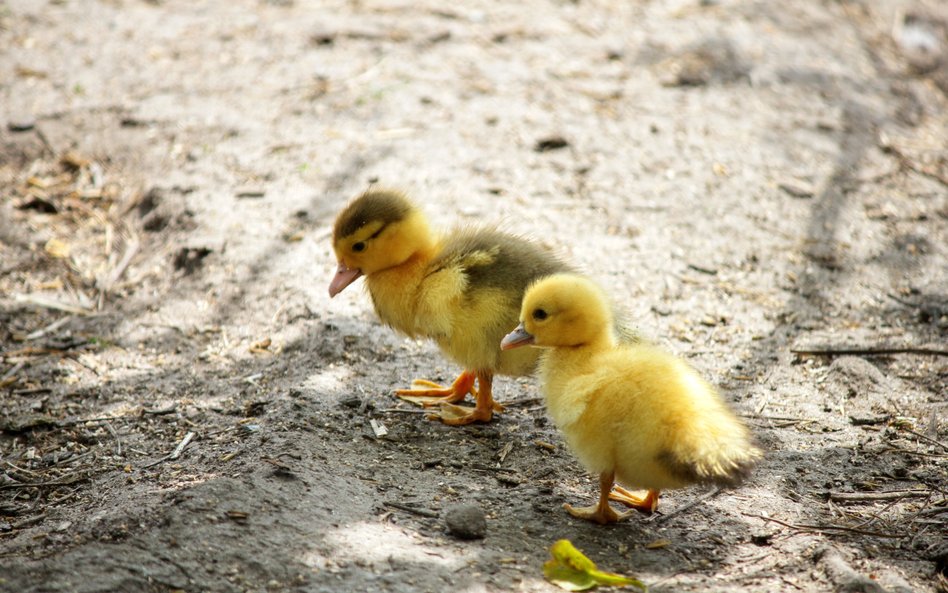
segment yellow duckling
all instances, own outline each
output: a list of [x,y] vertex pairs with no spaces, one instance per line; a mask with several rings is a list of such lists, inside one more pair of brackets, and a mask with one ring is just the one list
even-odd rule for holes
[[[573,274],[558,274],[539,280],[526,291],[520,315],[521,324],[503,339],[500,346],[505,351],[529,344],[545,349],[539,365],[539,375],[550,415],[564,435],[571,449],[587,469],[600,475],[600,497],[597,505],[581,508],[564,505],[571,515],[605,524],[627,518],[633,511],[618,513],[608,504],[610,498],[640,511],[651,512],[656,509],[660,490],[700,483],[736,486],[763,454],[752,443],[748,429],[728,408],[716,391],[683,360],[649,345],[620,343],[614,334],[611,310],[601,290],[591,282]],[[636,496],[618,485],[613,489],[615,481],[630,487],[648,489],[645,497]]]
[[[550,253],[528,240],[491,229],[466,229],[440,237],[432,231],[423,213],[402,194],[387,190],[370,190],[353,201],[337,217],[333,233],[333,245],[339,267],[328,289],[332,298],[363,275],[380,321],[409,336],[435,339],[443,352],[466,369],[448,388],[420,379],[413,384],[424,389],[398,390],[399,397],[427,406],[440,405],[440,413],[428,416],[452,425],[491,421],[493,412],[503,408],[492,399],[492,379],[495,374],[518,376],[533,374],[540,353],[528,349],[502,353],[496,346],[509,328],[516,324],[524,291],[536,279],[568,268]],[[463,400],[469,392],[475,397],[475,408],[452,405]]]

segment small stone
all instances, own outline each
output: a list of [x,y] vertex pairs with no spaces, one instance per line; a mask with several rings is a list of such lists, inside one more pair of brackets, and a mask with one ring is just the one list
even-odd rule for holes
[[8,122],[7,127],[9,131],[14,132],[25,132],[34,129],[35,125],[35,121],[31,119],[21,119],[19,120],[13,120]]
[[561,149],[569,146],[569,142],[561,136],[552,136],[543,138],[537,141],[533,149],[538,152],[544,152]]
[[487,526],[485,514],[481,508],[473,504],[453,505],[445,510],[445,521],[448,533],[458,538],[467,540],[480,539],[486,537]]
[[799,179],[786,179],[778,182],[778,187],[785,192],[790,195],[797,198],[811,198],[815,193],[815,189],[812,183]]

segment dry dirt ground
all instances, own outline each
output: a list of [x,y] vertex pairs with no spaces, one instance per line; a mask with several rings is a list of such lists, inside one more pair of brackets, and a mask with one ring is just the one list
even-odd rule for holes
[[[430,1],[0,0],[0,590],[14,592],[171,591],[555,591],[540,570],[552,542],[567,537],[605,569],[638,575],[656,591],[947,591],[948,387],[948,16],[944,2],[800,0],[435,2]],[[378,323],[360,283],[330,302],[326,290],[335,266],[328,239],[334,213],[373,182],[404,189],[416,197],[439,226],[500,223],[558,250],[617,295],[644,333],[687,359],[716,383],[752,427],[767,456],[746,485],[711,496],[699,487],[666,493],[659,514],[604,528],[570,518],[560,506],[592,500],[596,489],[548,422],[533,379],[498,379],[498,396],[509,408],[491,424],[452,429],[430,421],[391,394],[417,376],[447,381],[459,370],[428,344],[408,341]],[[486,512],[487,537],[466,542],[445,531],[445,509],[471,503]]]

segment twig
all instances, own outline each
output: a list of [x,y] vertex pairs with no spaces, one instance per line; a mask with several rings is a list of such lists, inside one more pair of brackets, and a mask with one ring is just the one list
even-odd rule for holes
[[14,530],[19,530],[30,526],[40,522],[44,520],[48,515],[46,512],[41,514],[37,515],[23,519],[11,525]]
[[388,501],[384,501],[382,505],[392,508],[400,510],[420,516],[431,518],[437,518],[441,515],[437,512],[416,508],[400,503]]
[[930,495],[931,491],[916,491],[911,491],[874,492],[856,493],[829,493],[829,499],[835,502],[860,502],[881,501],[896,500],[904,498],[917,497],[922,497]]
[[50,393],[53,391],[52,388],[44,387],[39,387],[35,388],[31,388],[17,389],[12,391],[16,395],[32,395],[44,393]]
[[77,315],[89,315],[92,311],[82,307],[58,302],[38,295],[24,294],[15,294],[14,301],[29,304],[39,307],[57,310]]
[[[12,377],[22,369],[25,365],[25,361],[20,361],[3,374],[0,378],[0,384]],[[14,379],[14,383],[16,382]]]
[[654,515],[643,520],[645,521],[659,523],[666,521],[672,517],[689,510],[710,499],[718,495],[724,491],[724,488],[718,488],[701,496],[687,504],[679,507],[669,513],[661,515]]
[[121,260],[111,272],[102,289],[105,292],[109,292],[122,276],[134,257],[137,253],[140,247],[140,243],[136,240],[129,245]]
[[798,531],[823,533],[837,531],[852,533],[874,537],[898,539],[908,537],[905,535],[900,535],[875,532],[842,526],[830,525],[792,524],[777,519],[760,515],[749,513],[741,513],[746,516],[758,518],[767,521],[773,522]]
[[834,356],[838,356],[851,355],[856,356],[863,355],[867,356],[901,354],[912,354],[942,356],[948,356],[948,349],[921,347],[867,347],[863,348],[855,347],[836,347],[828,346],[824,348],[791,348],[789,352],[799,355]]
[[172,453],[156,460],[148,464],[142,466],[142,469],[146,469],[167,461],[176,459],[180,456],[184,449],[191,441],[195,435],[195,433],[189,431],[185,436],[178,444]]
[[121,457],[122,453],[122,442],[116,430],[112,426],[110,422],[105,422],[104,425],[116,442],[116,455]]
[[909,169],[915,172],[939,182],[944,185],[948,186],[948,178],[936,171],[928,170],[922,165],[917,164],[914,160],[910,158],[900,149],[890,142],[881,142],[879,146],[884,152],[889,152],[895,155],[901,166]]
[[379,411],[382,413],[396,413],[419,414],[428,414],[432,412],[430,410],[422,409],[413,409],[391,408],[387,408]]
[[914,308],[918,308],[919,306],[918,304],[907,301],[902,299],[896,295],[892,293],[885,293],[888,297],[905,306]]
[[[912,521],[916,518],[926,516],[939,514],[948,512],[948,506],[935,506],[930,508],[919,511],[913,514],[911,517]],[[945,502],[944,500],[939,504],[944,504]]]
[[753,419],[759,419],[775,421],[786,421],[798,423],[803,422],[809,422],[813,420],[800,418],[779,416],[772,416],[757,414],[740,414],[741,417]]
[[48,153],[50,157],[56,157],[56,152],[51,143],[37,122],[34,126],[34,131],[37,136],[43,145],[44,148]]
[[39,487],[60,486],[71,485],[83,480],[88,479],[88,475],[81,475],[77,474],[68,474],[65,477],[58,480],[42,482],[7,484],[0,485],[0,490],[22,488]]
[[106,417],[99,417],[84,419],[81,418],[68,420],[59,421],[54,424],[59,428],[64,428],[87,423],[100,422],[107,422],[113,420],[123,420],[127,418],[127,416],[110,416]]
[[530,405],[543,402],[543,397],[527,397],[525,398],[517,399],[502,403],[506,407],[510,407]]
[[193,432],[188,432],[172,453],[169,458],[172,460],[176,459],[180,456],[184,449],[191,441],[196,434]]
[[909,429],[903,429],[921,439],[931,444],[936,445],[947,451],[948,451],[948,446],[936,440],[919,433],[913,430]]
[[43,328],[37,330],[27,335],[23,341],[30,341],[38,339],[58,329],[67,323],[72,319],[71,315],[62,318]]
[[715,275],[719,272],[716,269],[704,266],[699,265],[694,263],[688,263],[687,266],[690,269],[697,272],[709,275]]

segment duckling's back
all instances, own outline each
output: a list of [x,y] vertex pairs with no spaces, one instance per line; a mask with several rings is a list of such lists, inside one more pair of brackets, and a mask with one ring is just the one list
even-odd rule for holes
[[[578,423],[589,442],[588,449],[603,464],[608,456],[614,464],[618,481],[631,486],[660,489],[681,487],[693,483],[713,483],[721,485],[735,485],[743,479],[762,454],[753,446],[748,429],[728,408],[714,388],[700,377],[688,364],[672,355],[650,346],[639,345],[619,347],[590,360],[592,375],[588,384],[599,386],[588,397],[586,409]],[[582,460],[581,444],[573,445]]]
[[457,306],[442,308],[452,314],[450,335],[435,337],[442,349],[462,364],[471,368],[488,368],[500,374],[524,375],[533,372],[538,356],[537,350],[527,348],[501,352],[499,343],[510,329],[517,325],[520,306],[526,288],[537,279],[558,272],[566,271],[568,267],[556,256],[531,241],[490,228],[482,229],[457,231],[444,239],[439,253],[430,263],[426,280],[428,294],[456,292]]

